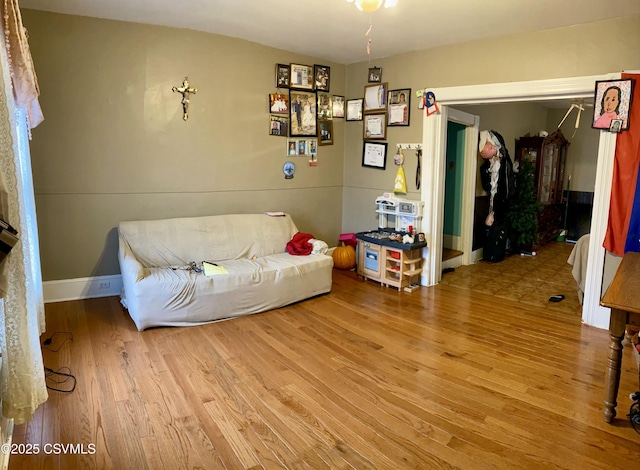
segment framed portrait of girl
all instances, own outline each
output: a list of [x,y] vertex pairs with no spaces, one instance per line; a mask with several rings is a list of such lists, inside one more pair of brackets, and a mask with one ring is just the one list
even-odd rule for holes
[[596,81],[594,104],[594,115],[592,124],[592,128],[610,130],[613,132],[617,132],[629,129],[629,112],[633,89],[632,79],[623,79],[618,80]]

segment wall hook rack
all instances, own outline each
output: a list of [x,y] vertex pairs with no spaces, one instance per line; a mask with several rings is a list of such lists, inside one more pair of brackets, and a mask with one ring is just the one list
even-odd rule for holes
[[421,148],[421,144],[413,143],[401,143],[396,145],[398,149],[409,150],[417,150]]

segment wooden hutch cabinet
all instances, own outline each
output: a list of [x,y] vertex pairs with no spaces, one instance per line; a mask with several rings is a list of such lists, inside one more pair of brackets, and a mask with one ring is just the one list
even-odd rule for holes
[[528,157],[535,167],[535,186],[537,190],[537,197],[543,208],[538,217],[538,245],[542,245],[556,238],[562,229],[563,204],[564,200],[563,190],[566,159],[568,147],[570,143],[559,129],[546,137],[533,137],[527,136],[516,139],[514,161],[519,162]]

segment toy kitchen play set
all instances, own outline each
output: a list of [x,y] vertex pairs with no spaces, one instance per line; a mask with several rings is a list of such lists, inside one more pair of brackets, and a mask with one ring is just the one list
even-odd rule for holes
[[382,196],[376,198],[376,211],[378,219],[378,229],[370,232],[360,232],[356,234],[358,258],[357,268],[359,276],[379,282],[385,286],[391,286],[409,292],[416,290],[420,287],[420,274],[422,270],[422,249],[427,246],[424,235],[421,231],[424,203],[420,201],[410,200],[385,192]]

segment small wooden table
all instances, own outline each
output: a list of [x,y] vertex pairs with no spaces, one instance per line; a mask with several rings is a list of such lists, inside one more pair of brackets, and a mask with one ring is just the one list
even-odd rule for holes
[[610,423],[616,415],[616,409],[622,358],[622,342],[627,324],[640,325],[640,253],[628,252],[624,256],[611,284],[600,302],[602,306],[611,308],[609,331],[610,335],[610,345],[608,357],[608,365],[605,378],[605,388],[604,417],[606,422]]

